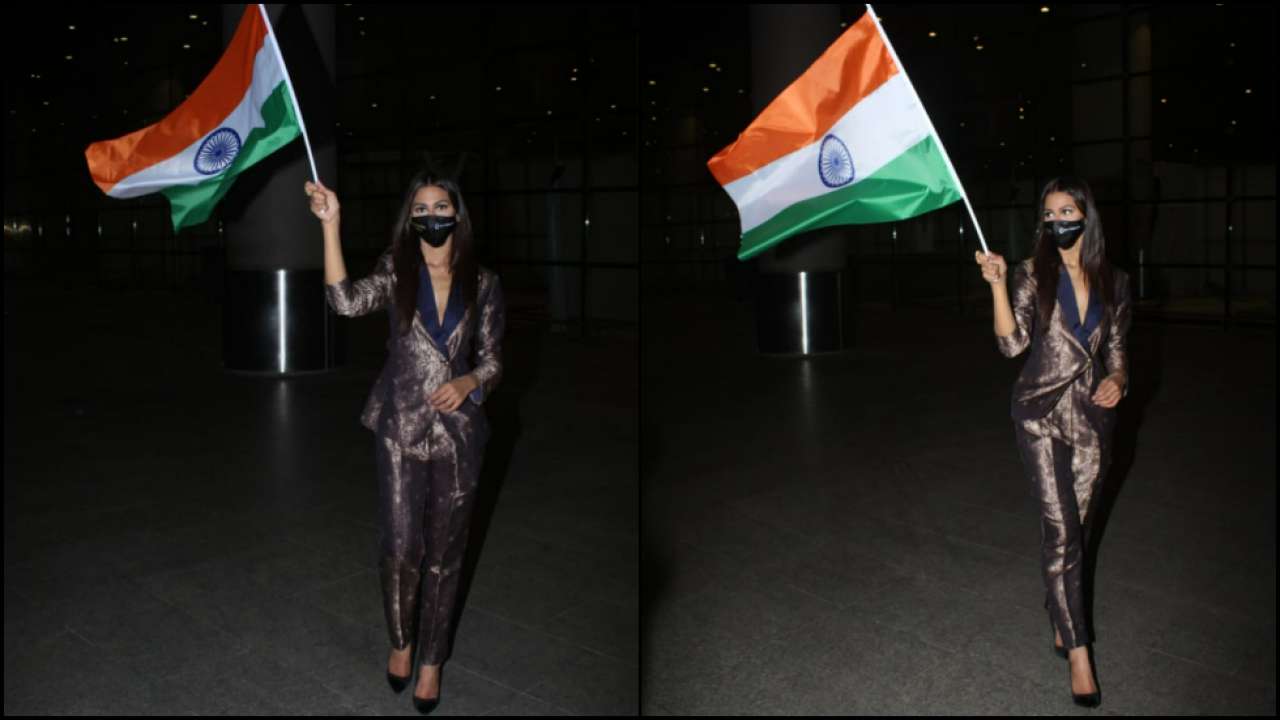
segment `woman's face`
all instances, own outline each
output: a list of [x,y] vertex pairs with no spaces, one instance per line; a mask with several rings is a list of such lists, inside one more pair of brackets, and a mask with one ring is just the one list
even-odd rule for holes
[[449,197],[448,192],[439,186],[427,185],[419,189],[416,194],[411,209],[411,216],[416,217],[430,215],[446,217],[455,216],[456,210]]
[[1085,216],[1070,194],[1058,191],[1050,193],[1046,196],[1042,213],[1042,221],[1076,221],[1083,220]]

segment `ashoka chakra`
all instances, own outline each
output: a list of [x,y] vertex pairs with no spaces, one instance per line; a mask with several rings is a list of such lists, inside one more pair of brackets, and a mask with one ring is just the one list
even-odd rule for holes
[[194,165],[196,171],[205,175],[213,175],[219,173],[230,165],[238,154],[241,148],[241,139],[235,131],[229,128],[221,128],[211,134],[202,142],[196,154]]
[[827,135],[823,140],[820,147],[819,162],[819,171],[821,180],[826,186],[834,188],[846,185],[852,182],[855,176],[853,160],[852,156],[846,145],[834,135]]

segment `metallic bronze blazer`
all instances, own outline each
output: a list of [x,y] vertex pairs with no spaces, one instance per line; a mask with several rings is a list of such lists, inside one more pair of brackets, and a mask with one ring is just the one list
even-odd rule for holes
[[1086,399],[1075,407],[1098,433],[1107,433],[1114,421],[1114,408],[1106,409],[1087,400],[1107,375],[1119,373],[1125,378],[1123,395],[1127,395],[1129,387],[1126,339],[1132,316],[1128,274],[1117,268],[1112,267],[1115,286],[1115,308],[1105,313],[1089,338],[1088,348],[1082,346],[1071,330],[1061,308],[1056,302],[1046,331],[1036,328],[1039,317],[1036,276],[1033,271],[1034,258],[1029,258],[1018,265],[1012,274],[1013,291],[1011,301],[1016,327],[1012,335],[996,338],[999,349],[1006,357],[1015,357],[1030,346],[1031,352],[1013,389],[1011,413],[1015,420],[1040,419],[1050,412],[1068,389],[1074,387]]
[[[491,393],[502,375],[501,343],[505,327],[505,306],[497,274],[481,267],[475,306],[468,309],[447,339],[445,354],[433,343],[416,310],[408,333],[400,335],[394,302],[395,274],[390,250],[385,251],[370,275],[353,283],[349,278],[325,288],[328,302],[339,315],[355,318],[386,307],[390,324],[387,361],[372,390],[360,418],[362,424],[382,437],[392,438],[408,455],[424,461],[436,458],[476,462],[489,433],[488,423],[479,405]],[[432,408],[427,397],[444,383],[471,372],[480,384],[453,413],[441,413]]]

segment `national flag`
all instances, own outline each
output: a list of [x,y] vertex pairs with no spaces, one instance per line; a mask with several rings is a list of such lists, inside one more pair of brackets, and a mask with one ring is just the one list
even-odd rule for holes
[[918,97],[869,9],[860,20],[851,25],[809,68],[766,107],[732,143],[708,161],[709,169],[739,209],[742,237],[738,258],[743,261],[798,233],[834,225],[876,223],[910,218],[960,200],[964,194]]
[[228,47],[209,75],[184,102],[159,122],[119,138],[93,143],[85,151],[92,180],[110,197],[126,198],[161,192],[169,199],[174,230],[204,222],[240,173],[297,137],[303,131],[287,73],[261,4],[249,4]]

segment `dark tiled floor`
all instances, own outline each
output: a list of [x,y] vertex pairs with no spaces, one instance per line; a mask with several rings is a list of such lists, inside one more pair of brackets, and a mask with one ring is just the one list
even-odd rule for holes
[[[865,311],[856,318],[856,349],[843,355],[799,360],[756,355],[749,308],[697,295],[647,303],[643,329],[642,486],[645,534],[642,705],[646,713],[1051,714],[1085,712],[1070,703],[1067,665],[1051,653],[1038,560],[1039,518],[1015,448],[1007,401],[1021,362],[998,355],[987,318],[962,317],[942,310]],[[1138,325],[1131,335],[1133,387],[1123,406],[1095,569],[1093,612],[1102,713],[1275,714],[1275,333],[1198,327]]]
[[[218,307],[195,298],[151,293],[64,296],[5,286],[5,712],[49,714],[415,714],[407,693],[395,696],[384,680],[388,644],[376,567],[373,435],[358,424],[358,413],[384,358],[384,317],[345,320],[351,359],[340,373],[282,381],[251,379],[222,373]],[[513,312],[506,349],[506,377],[486,406],[493,427],[467,573],[471,581],[443,685],[442,714],[634,714],[638,705],[636,333],[607,332],[590,342],[544,333]]]

